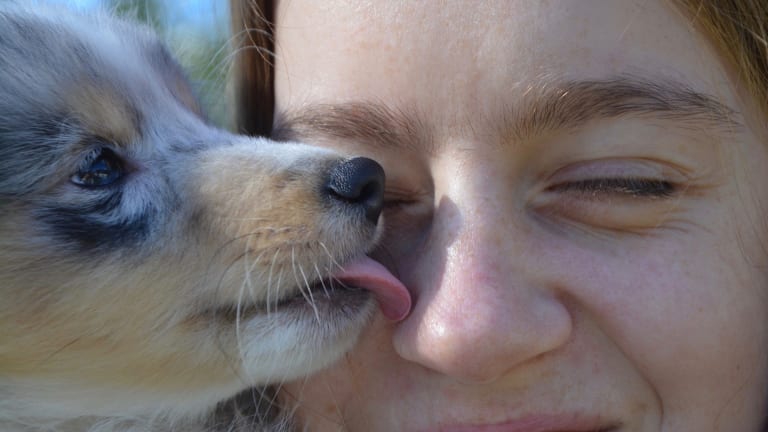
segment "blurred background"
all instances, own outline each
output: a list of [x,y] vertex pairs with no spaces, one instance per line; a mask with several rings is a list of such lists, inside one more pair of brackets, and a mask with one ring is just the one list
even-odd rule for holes
[[231,117],[226,97],[226,77],[231,63],[229,9],[227,0],[41,0],[42,3],[64,4],[80,10],[92,10],[98,8],[111,11],[118,15],[144,22],[152,26],[169,46],[186,71],[211,122],[221,127],[231,128]]

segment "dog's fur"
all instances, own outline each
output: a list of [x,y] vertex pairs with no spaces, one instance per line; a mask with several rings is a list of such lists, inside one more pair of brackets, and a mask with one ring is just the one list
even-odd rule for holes
[[[308,291],[313,282],[329,277],[335,267],[369,251],[380,231],[358,208],[329,199],[323,188],[331,168],[344,159],[337,153],[303,145],[235,136],[207,125],[179,67],[148,29],[101,14],[87,16],[57,8],[24,7],[0,5],[0,429],[4,431],[191,431],[216,429],[210,413],[231,413],[235,407],[220,404],[247,388],[301,376],[329,364],[350,348],[373,310],[373,299],[362,290]],[[82,185],[97,168],[106,169],[106,184]],[[259,418],[226,421],[221,429],[235,428]]]

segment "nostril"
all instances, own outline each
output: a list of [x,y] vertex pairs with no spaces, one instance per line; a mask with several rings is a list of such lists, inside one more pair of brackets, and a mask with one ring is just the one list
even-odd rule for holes
[[383,207],[383,196],[385,177],[383,168],[374,160],[362,157],[357,157],[339,163],[331,169],[327,188],[331,196],[337,200],[350,204],[358,205],[364,208],[367,219],[373,223],[377,222]]

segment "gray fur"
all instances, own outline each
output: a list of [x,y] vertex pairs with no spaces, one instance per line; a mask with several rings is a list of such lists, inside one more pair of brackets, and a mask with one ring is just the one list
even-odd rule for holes
[[[0,429],[10,432],[67,431],[117,432],[289,430],[290,417],[275,409],[269,384],[303,375],[331,362],[349,349],[372,311],[372,299],[359,291],[333,295],[342,307],[314,298],[311,305],[277,311],[278,301],[304,294],[310,283],[296,276],[298,272],[312,280],[329,275],[337,265],[369,251],[380,232],[358,210],[328,202],[321,192],[329,168],[345,158],[332,152],[303,145],[236,136],[207,125],[178,65],[149,29],[102,14],[85,15],[54,7],[28,7],[0,3],[0,382]],[[125,175],[103,187],[78,187],[79,172],[105,150],[116,153]],[[227,307],[237,319],[227,320]]]

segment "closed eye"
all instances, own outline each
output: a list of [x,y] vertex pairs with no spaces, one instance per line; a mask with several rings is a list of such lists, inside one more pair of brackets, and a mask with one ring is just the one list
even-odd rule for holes
[[600,198],[604,196],[623,196],[639,198],[666,198],[674,196],[678,189],[677,185],[669,181],[661,179],[633,177],[626,177],[624,178],[602,178],[586,179],[561,183],[549,187],[546,191],[553,192],[575,192],[583,194],[588,198]]
[[576,178],[555,183],[548,187],[531,202],[531,208],[541,215],[554,222],[565,222],[565,226],[595,229],[626,233],[648,233],[679,225],[680,221],[684,220],[683,213],[688,207],[686,198],[690,187],[688,183],[671,181],[663,177],[607,176],[590,178]]

